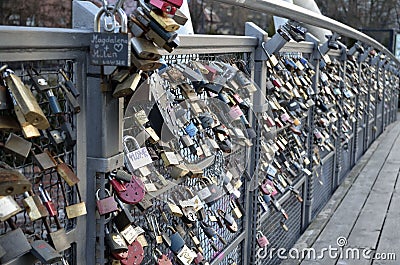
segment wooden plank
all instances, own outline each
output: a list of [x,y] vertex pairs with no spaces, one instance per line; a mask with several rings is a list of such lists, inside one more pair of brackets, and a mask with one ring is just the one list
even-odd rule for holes
[[[397,158],[400,154],[399,148],[392,148],[399,145],[400,141],[398,137],[392,147],[385,163],[377,178],[377,180],[372,189],[366,203],[362,209],[360,214],[348,239],[348,243],[347,248],[359,249],[361,254],[363,249],[376,249],[392,196],[399,171],[399,164],[391,162],[393,159],[397,160]],[[371,261],[363,257],[360,259],[342,259],[338,261],[338,264],[354,265],[371,264]]]
[[[396,139],[398,139],[400,125],[397,125],[388,133],[372,156],[368,163],[363,169],[356,180],[353,184],[337,209],[312,247],[318,252],[320,250],[329,246],[337,247],[336,241],[337,237],[342,236],[348,237],[348,236],[356,223],[360,213],[371,191],[372,186],[378,176],[379,171],[384,168],[384,166],[386,159],[394,159],[395,156],[390,153],[391,150]],[[321,264],[322,261],[324,265],[335,264],[337,260],[327,257],[323,260],[305,260],[300,264]],[[394,188],[387,183],[377,187],[380,189],[385,190],[386,185],[386,191]],[[385,169],[382,173],[384,174],[388,170],[390,173],[390,169]],[[340,262],[347,264],[348,261],[341,260]],[[385,202],[387,207],[388,202],[387,199]],[[375,206],[380,207],[383,205],[381,204]]]
[[[397,183],[389,208],[382,230],[378,244],[376,252],[380,255],[386,255],[386,257],[389,257],[389,260],[374,260],[372,265],[391,264],[395,264],[395,261],[388,261],[394,259],[392,258],[400,259],[400,246],[399,242],[400,234],[400,224],[399,220],[400,216],[400,185],[399,176],[397,176]],[[393,253],[395,256],[394,258]]]

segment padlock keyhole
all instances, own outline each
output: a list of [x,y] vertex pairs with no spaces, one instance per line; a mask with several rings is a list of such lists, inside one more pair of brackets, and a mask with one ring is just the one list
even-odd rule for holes
[[[6,189],[6,193],[10,194],[13,193],[14,189],[14,187],[10,186],[12,187],[9,187]],[[26,190],[26,187],[24,187],[24,190]]]

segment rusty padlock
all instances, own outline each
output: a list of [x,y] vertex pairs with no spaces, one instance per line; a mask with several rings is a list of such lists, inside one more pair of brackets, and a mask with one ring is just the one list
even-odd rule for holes
[[21,194],[32,189],[32,185],[20,172],[16,170],[11,168],[10,166],[3,162],[0,162],[0,174],[1,178],[0,183],[0,196],[14,195]]

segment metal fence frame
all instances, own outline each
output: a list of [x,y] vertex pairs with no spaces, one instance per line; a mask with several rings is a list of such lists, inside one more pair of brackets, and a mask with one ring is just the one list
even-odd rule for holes
[[[74,80],[81,89],[80,103],[82,110],[77,119],[78,141],[76,152],[79,158],[76,162],[78,175],[81,176],[80,188],[82,196],[86,200],[88,216],[79,219],[76,228],[68,234],[77,244],[77,259],[80,264],[102,264],[104,257],[95,252],[96,246],[96,237],[104,237],[104,233],[97,234],[95,224],[102,225],[105,221],[104,216],[96,220],[95,207],[95,190],[103,186],[106,174],[123,165],[122,146],[122,137],[123,101],[100,91],[99,67],[91,66],[88,62],[88,47],[97,8],[87,2],[73,1],[74,29],[59,29],[12,27],[0,26],[0,62],[15,61],[27,61],[61,59],[73,59],[76,63],[75,76]],[[331,191],[327,193],[325,198],[315,198],[315,176],[304,177],[296,184],[301,188],[305,201],[301,206],[301,221],[297,224],[302,232],[317,214],[319,208],[323,206],[314,204],[317,199],[326,202],[336,188],[370,145],[388,125],[396,120],[398,104],[398,84],[391,84],[390,88],[385,86],[382,100],[376,104],[372,119],[367,115],[353,124],[353,130],[348,151],[344,150],[343,145],[336,143],[336,149],[323,159],[333,159],[332,170],[322,177],[331,181]],[[246,36],[213,36],[205,35],[181,36],[181,46],[172,54],[199,54],[245,52],[251,53],[254,64],[252,73],[254,80],[261,89],[265,89],[266,75],[265,55],[260,46],[261,42],[268,41],[268,35],[254,24],[246,23]],[[246,191],[246,208],[245,231],[231,244],[225,249],[219,258],[210,264],[219,264],[221,259],[242,243],[242,264],[256,264],[260,262],[257,258],[255,236],[258,226],[271,217],[259,214],[257,199],[258,190],[251,190],[249,182]],[[304,10],[292,8],[284,3],[280,6],[270,1],[241,1],[246,3],[240,5],[283,16],[296,16],[300,21],[320,26],[322,22],[330,22],[326,26],[332,30],[344,35],[348,34],[382,51],[395,62],[396,60],[381,45],[352,29],[345,33],[349,28],[320,16],[306,12],[300,15]],[[294,51],[312,55],[314,49],[314,43],[287,43],[280,52]],[[258,173],[255,166],[260,155],[259,138],[254,141],[251,155],[253,167],[249,169],[254,181],[258,183]],[[265,111],[266,105],[255,96],[252,103],[256,114]],[[391,69],[383,69],[381,73],[378,66],[376,76],[384,75],[385,71],[394,71]],[[287,202],[289,195],[280,197],[281,204]],[[332,56],[339,56],[338,52],[330,52]],[[237,1],[218,1],[233,4]],[[104,244],[100,243],[100,251],[105,248]],[[111,72],[112,68],[106,68],[106,74]],[[343,159],[350,162],[343,166]],[[308,119],[314,119],[311,112]]]

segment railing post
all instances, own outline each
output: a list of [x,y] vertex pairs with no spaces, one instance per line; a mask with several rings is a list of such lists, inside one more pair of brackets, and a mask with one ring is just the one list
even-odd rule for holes
[[[86,130],[87,138],[87,197],[86,201],[87,207],[87,223],[86,260],[86,264],[105,264],[104,250],[105,248],[103,239],[105,234],[104,228],[105,220],[104,216],[96,220],[96,201],[95,197],[96,189],[100,188],[100,195],[104,196],[104,185],[107,173],[123,165],[122,146],[122,100],[113,98],[110,92],[102,92],[100,86],[100,67],[88,65],[86,80],[86,91],[84,100],[87,106],[86,115],[87,126]],[[73,1],[73,28],[93,30],[94,26],[94,18],[99,9],[93,3],[82,1]],[[106,67],[105,74],[109,74],[113,69]],[[96,247],[96,237],[100,238]]]
[[[255,51],[254,58],[254,80],[260,89],[260,90],[255,93],[253,97],[253,108],[254,114],[253,121],[256,122],[256,130],[257,136],[254,140],[251,152],[251,162],[250,173],[252,177],[252,181],[249,184],[250,187],[258,187],[258,170],[257,170],[260,157],[261,147],[261,128],[256,121],[258,118],[259,114],[268,110],[265,100],[265,94],[267,70],[265,62],[266,57],[262,48],[261,44],[267,40],[268,34],[263,30],[253,23],[247,22],[245,26],[245,35],[256,37],[259,41],[258,45]],[[245,255],[247,255],[244,260],[244,264],[258,264],[257,250],[257,246],[255,238],[256,236],[259,219],[258,204],[258,188],[253,189],[249,189],[247,196],[248,200],[246,206],[248,206],[246,227],[247,231]]]

